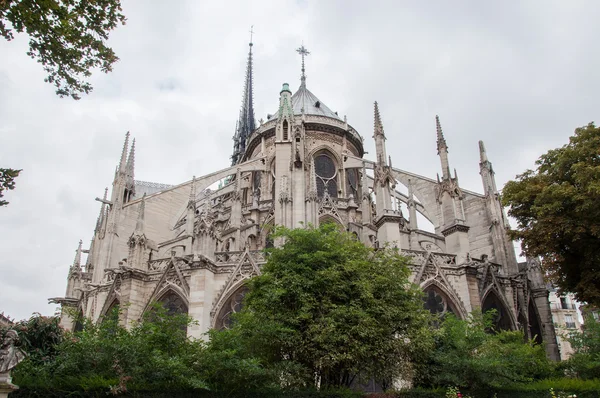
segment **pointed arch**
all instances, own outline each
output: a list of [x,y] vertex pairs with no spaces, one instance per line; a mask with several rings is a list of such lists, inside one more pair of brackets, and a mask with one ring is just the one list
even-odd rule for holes
[[236,284],[223,299],[213,318],[213,328],[218,329],[216,330],[226,329],[230,327],[232,323],[231,315],[240,311],[243,306],[243,300],[249,288],[246,285],[247,279],[244,279]]
[[168,315],[179,314],[186,314],[189,312],[188,308],[189,308],[187,299],[179,293],[173,288],[168,288],[156,301],[162,304],[166,308]]
[[337,217],[332,214],[326,214],[319,217],[319,225],[321,225],[327,223],[331,223],[336,225],[340,230],[345,231],[345,228],[342,221]]
[[540,319],[537,309],[533,299],[530,299],[528,306],[528,322],[524,326],[528,328],[529,333],[529,337],[539,344],[543,343],[543,338]]
[[[466,319],[467,314],[459,300],[452,291],[442,284],[435,280],[430,279],[422,284],[421,287],[426,295],[424,298],[424,307],[434,314],[439,313],[443,314],[447,313],[451,313],[460,319]],[[436,304],[438,308],[434,308]]]
[[516,330],[516,321],[514,318],[514,314],[510,311],[510,307],[502,295],[492,286],[490,286],[482,297],[481,306],[482,312],[485,313],[491,310],[496,310],[496,314],[493,320],[494,325],[493,325],[496,330]]
[[113,298],[111,302],[110,300],[110,305],[107,306],[106,310],[102,312],[100,318],[101,322],[113,316],[113,311],[117,310],[116,311],[116,316],[118,317],[120,313],[120,302],[118,298]]
[[182,288],[177,285],[173,284],[167,284],[156,290],[155,292],[147,303],[142,313],[145,313],[151,307],[152,303],[157,302],[162,302],[161,300],[166,296],[171,294],[175,294],[184,304],[186,309],[189,309],[189,303],[186,292]]

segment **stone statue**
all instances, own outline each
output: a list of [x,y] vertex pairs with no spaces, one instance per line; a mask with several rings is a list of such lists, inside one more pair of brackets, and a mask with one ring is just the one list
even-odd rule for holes
[[10,371],[16,367],[18,363],[22,361],[25,357],[24,352],[15,346],[18,335],[16,331],[11,329],[7,332],[5,337],[0,346],[0,398],[6,397],[8,393],[19,388],[12,384],[11,381]]

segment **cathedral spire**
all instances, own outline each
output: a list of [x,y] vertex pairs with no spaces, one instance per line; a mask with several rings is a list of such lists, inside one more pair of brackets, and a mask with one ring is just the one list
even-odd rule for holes
[[448,148],[443,133],[438,115],[436,115],[436,121],[437,143],[437,148],[441,163],[443,175],[443,179],[446,180],[450,179],[450,170],[448,156]]
[[302,58],[301,81],[301,88],[305,88],[306,86],[305,64],[305,56],[309,55],[311,53],[304,47],[303,43],[302,46],[297,49],[296,51],[300,54]]
[[97,219],[96,227],[95,232],[99,232],[101,228],[104,221],[106,204],[107,200],[108,191],[108,187],[105,188],[105,189],[101,207],[99,215]]
[[195,187],[196,183],[196,178],[194,174],[191,184],[190,193],[188,203],[188,207],[191,207],[189,206],[195,207],[196,197],[196,191]]
[[488,162],[488,160],[484,143],[481,139],[479,142],[480,160],[481,163]]
[[129,144],[130,131],[129,133],[129,130],[126,134],[119,165],[118,169],[119,173],[126,173],[127,163],[127,152]]
[[82,244],[82,240],[79,240],[78,249],[77,247],[76,253],[73,264],[72,268],[74,269],[72,270],[81,270],[81,262]]
[[240,112],[239,118],[234,136],[234,148],[232,158],[232,165],[239,163],[245,152],[246,141],[255,129],[255,119],[253,105],[253,57],[252,50],[253,46],[252,39],[252,28],[251,31],[251,39],[249,44],[249,48],[246,72],[245,82],[242,101],[242,106]]
[[375,140],[377,161],[379,165],[386,166],[387,158],[386,153],[385,142],[386,138],[385,136],[378,105],[377,101],[375,101],[374,106],[374,133],[373,137]]
[[128,178],[129,179],[133,180],[134,176],[135,158],[135,137],[132,142],[132,145],[130,149],[129,155],[127,159],[126,168],[126,174]]

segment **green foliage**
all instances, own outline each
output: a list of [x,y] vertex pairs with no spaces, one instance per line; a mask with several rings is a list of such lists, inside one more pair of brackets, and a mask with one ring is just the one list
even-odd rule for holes
[[8,330],[13,329],[18,332],[18,340],[15,344],[27,354],[27,360],[35,364],[40,364],[52,360],[57,354],[57,348],[64,340],[65,335],[64,330],[59,326],[60,319],[57,317],[47,317],[40,314],[36,313],[27,320],[23,320],[4,328],[0,329],[0,341],[4,339],[4,335]]
[[581,332],[575,332],[570,335],[568,339],[575,352],[566,363],[565,367],[569,373],[583,379],[600,379],[600,322],[596,320],[590,315],[585,317],[585,321]]
[[474,313],[468,320],[460,320],[453,316],[447,316],[436,332],[436,348],[432,351],[426,371],[420,374],[418,384],[426,386],[457,386],[461,388],[481,388],[504,387],[511,384],[528,382],[549,376],[553,369],[547,359],[543,347],[530,342],[525,342],[522,332],[516,331],[498,331],[492,334],[488,332],[492,326],[493,311],[484,315]]
[[250,280],[244,309],[237,319],[235,330],[224,333],[241,337],[244,354],[258,359],[259,364],[278,373],[284,385],[291,387],[318,385],[322,388],[348,386],[353,382],[373,378],[386,385],[401,374],[410,377],[411,364],[427,350],[430,344],[427,312],[423,310],[422,292],[409,283],[407,261],[394,249],[371,250],[332,224],[325,224],[318,228],[278,229],[273,236],[285,242],[281,247],[271,249],[261,275]]
[[9,202],[2,199],[4,195],[4,191],[13,190],[15,187],[15,178],[17,178],[22,170],[0,168],[0,206],[6,206]]
[[78,100],[81,93],[88,93],[93,89],[87,78],[91,77],[91,71],[96,68],[106,73],[112,70],[112,66],[118,59],[113,50],[106,45],[110,31],[121,24],[125,24],[126,18],[122,15],[120,0],[0,0],[0,35],[10,42],[14,37],[14,32],[20,33],[26,32],[30,38],[28,55],[42,64],[47,76],[45,81],[55,85],[57,94],[61,97],[68,96]]
[[591,123],[587,126],[576,129],[568,144],[560,148],[548,151],[536,161],[537,167],[536,171],[528,170],[507,183],[503,190],[503,203],[510,207],[508,214],[517,220],[518,228],[510,232],[512,239],[521,239],[523,251],[530,257],[541,257],[543,266],[556,285],[563,290],[575,293],[578,300],[600,306],[600,212],[598,202],[600,198],[600,130]]
[[131,390],[188,389],[201,389],[206,387],[205,383],[197,377],[196,360],[202,349],[200,342],[187,340],[185,329],[191,320],[185,315],[168,315],[166,310],[160,305],[155,305],[139,323],[135,324],[128,330],[118,324],[118,314],[112,314],[96,324],[86,320],[82,331],[68,334],[64,340],[57,346],[57,354],[52,360],[39,363],[29,360],[23,361],[16,369],[13,375],[16,384],[33,389],[81,390],[88,391],[107,390],[114,394],[118,394]]

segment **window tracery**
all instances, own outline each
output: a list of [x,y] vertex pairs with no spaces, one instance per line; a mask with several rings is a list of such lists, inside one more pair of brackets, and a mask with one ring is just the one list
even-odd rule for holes
[[218,329],[229,329],[232,325],[232,321],[231,316],[235,313],[239,312],[242,308],[243,304],[243,300],[245,296],[248,291],[247,287],[243,286],[230,296],[224,304],[221,309],[217,318],[216,327]]
[[328,196],[337,198],[338,194],[337,183],[337,169],[334,161],[328,154],[322,153],[315,156],[315,173],[317,177],[317,196],[322,198],[326,192],[330,195]]
[[447,299],[446,296],[433,287],[430,287],[426,289],[425,288],[424,306],[425,309],[429,310],[431,314],[435,315],[439,315],[443,316],[449,313],[454,314],[455,312],[450,304]]

